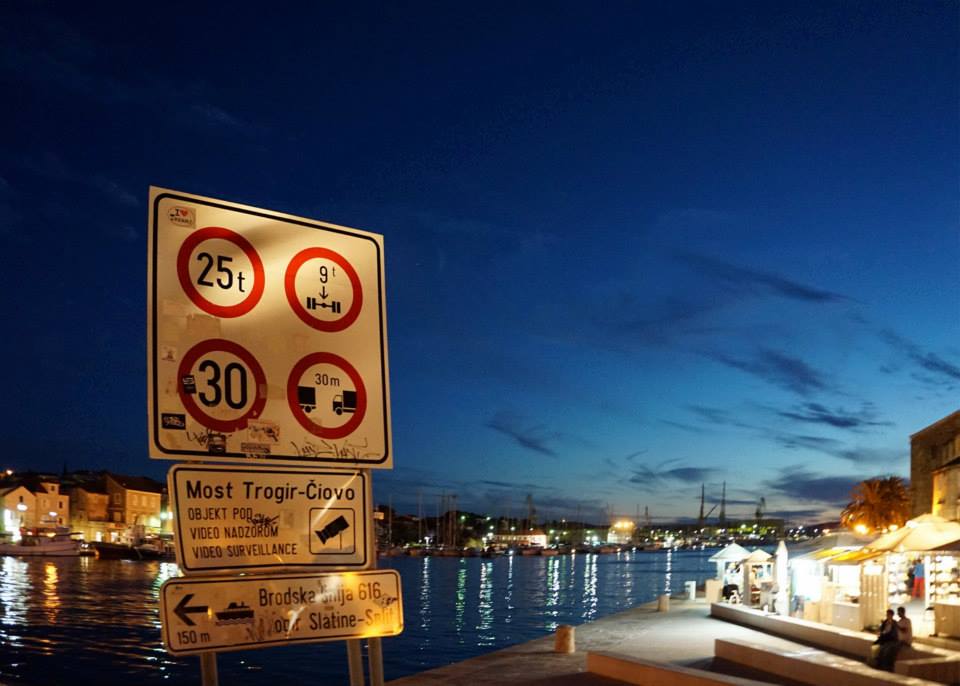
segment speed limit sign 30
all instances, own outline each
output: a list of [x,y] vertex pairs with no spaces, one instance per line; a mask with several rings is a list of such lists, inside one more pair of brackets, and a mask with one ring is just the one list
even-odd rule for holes
[[180,192],[151,187],[148,250],[148,407],[151,457],[161,459],[203,458],[239,462],[265,460],[281,464],[325,463],[352,467],[392,468],[382,235]]

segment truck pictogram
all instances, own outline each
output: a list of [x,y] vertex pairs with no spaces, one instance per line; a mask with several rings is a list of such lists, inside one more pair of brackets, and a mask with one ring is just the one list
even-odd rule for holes
[[341,394],[334,395],[332,405],[333,411],[338,415],[345,413],[354,413],[357,408],[357,395],[356,391],[345,391]]

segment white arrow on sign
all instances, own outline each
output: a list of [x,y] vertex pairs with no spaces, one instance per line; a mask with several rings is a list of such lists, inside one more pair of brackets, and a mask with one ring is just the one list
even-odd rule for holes
[[394,570],[369,570],[371,571],[300,575],[170,579],[163,584],[160,594],[163,644],[172,655],[185,655],[203,652],[262,648],[270,646],[398,635],[403,631],[403,607],[399,574]]

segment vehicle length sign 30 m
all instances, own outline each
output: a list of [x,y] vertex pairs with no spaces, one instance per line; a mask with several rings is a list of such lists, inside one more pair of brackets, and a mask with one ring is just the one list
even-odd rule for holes
[[372,537],[368,535],[368,509],[370,505],[370,482],[367,472],[285,468],[176,465],[168,473],[168,487],[174,504],[177,560],[184,573],[228,571],[277,570],[287,568],[320,567],[331,569],[363,569],[372,562]]
[[172,655],[184,655],[202,652],[260,648],[280,645],[399,635],[404,628],[399,574],[394,570],[361,571],[324,574],[170,579],[160,588],[163,644]]

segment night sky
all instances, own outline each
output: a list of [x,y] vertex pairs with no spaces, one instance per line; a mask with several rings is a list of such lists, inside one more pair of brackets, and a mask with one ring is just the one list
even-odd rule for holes
[[960,408],[960,234],[958,230],[958,3],[399,3],[282,7],[163,3],[138,9],[119,3],[4,2],[0,10],[0,79],[3,85],[0,212],[3,391],[3,466],[22,469],[102,468],[162,478],[171,463],[146,458],[146,231],[148,186],[152,184],[384,233],[395,470],[375,473],[376,499],[415,512],[418,489],[431,515],[440,493],[458,494],[461,508],[520,516],[528,492],[543,516],[602,518],[604,509],[630,515],[647,505],[655,520],[696,516],[701,482],[711,505],[726,480],[729,516],[752,516],[758,498],[795,522],[836,516],[853,482],[873,475],[909,473],[909,434]]

